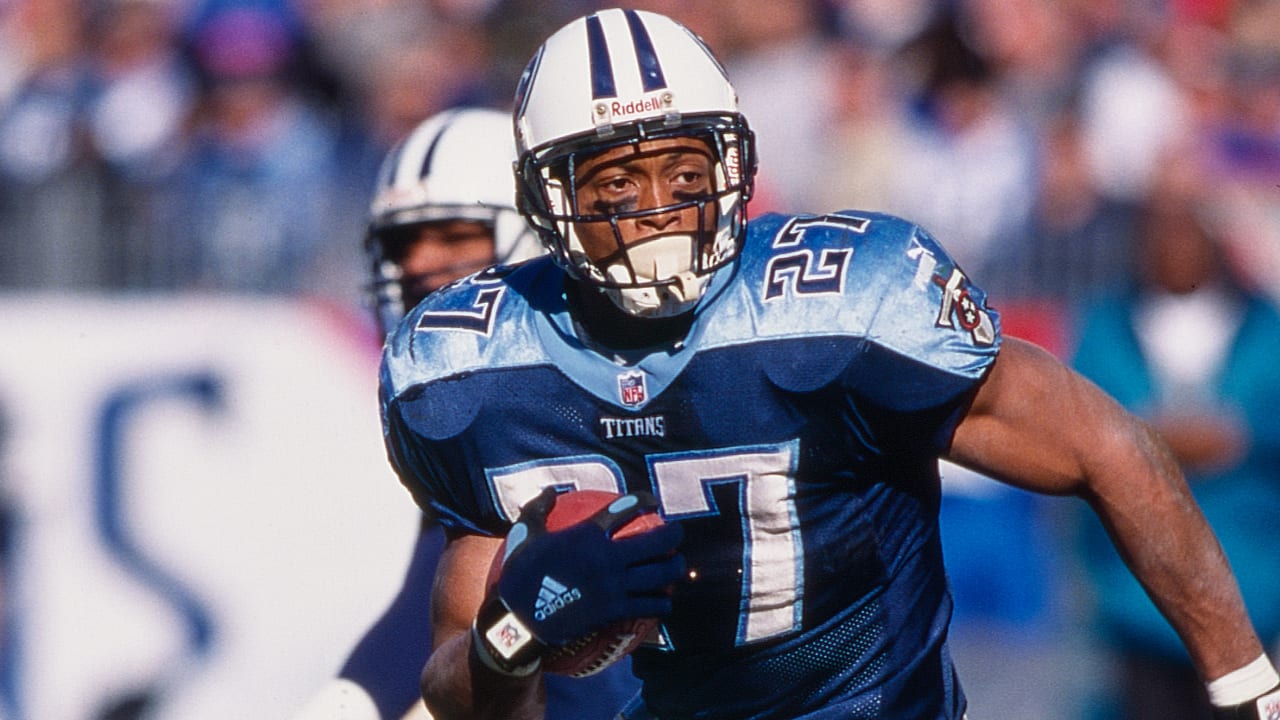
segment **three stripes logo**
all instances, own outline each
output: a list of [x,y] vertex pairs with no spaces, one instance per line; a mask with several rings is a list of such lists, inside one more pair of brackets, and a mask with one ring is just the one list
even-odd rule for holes
[[534,608],[534,618],[539,622],[543,622],[556,612],[573,602],[581,598],[581,592],[576,588],[569,588],[562,583],[549,576],[544,576]]

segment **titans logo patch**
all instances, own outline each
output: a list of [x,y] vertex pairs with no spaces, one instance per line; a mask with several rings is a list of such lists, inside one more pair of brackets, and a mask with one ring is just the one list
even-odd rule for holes
[[962,329],[968,331],[976,345],[991,346],[996,340],[994,325],[989,314],[971,295],[967,279],[959,269],[952,269],[950,276],[945,279],[937,274],[933,276],[934,283],[942,287],[942,297],[938,315],[935,322],[935,326],[954,329],[958,326]]

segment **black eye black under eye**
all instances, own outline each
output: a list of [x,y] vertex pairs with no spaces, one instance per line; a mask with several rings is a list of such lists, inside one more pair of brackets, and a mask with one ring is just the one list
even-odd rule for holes
[[627,199],[616,201],[597,200],[592,204],[592,208],[596,213],[603,214],[612,214],[631,211],[637,209],[637,203],[634,198],[627,198]]

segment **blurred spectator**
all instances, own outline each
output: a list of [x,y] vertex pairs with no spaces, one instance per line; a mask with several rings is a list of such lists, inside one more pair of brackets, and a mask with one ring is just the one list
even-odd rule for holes
[[181,55],[176,38],[178,17],[174,8],[164,0],[100,0],[89,18],[89,37],[94,40],[90,57],[90,95],[86,112],[91,143],[99,156],[125,179],[139,181],[160,179],[173,170],[195,94],[195,79]]
[[992,67],[1002,95],[1040,131],[1043,123],[1054,117],[1071,103],[1078,68],[1084,51],[1082,33],[1071,21],[1060,0],[963,0],[963,29],[975,49]]
[[947,248],[970,275],[997,298],[1003,295],[1006,279],[997,273],[1001,256],[1018,252],[1026,239],[1035,185],[1035,138],[1032,126],[1017,114],[1001,92],[997,69],[971,45],[962,26],[962,17],[953,12],[941,13],[930,27],[907,48],[907,60],[919,68],[921,81],[907,134],[892,176],[888,180],[891,194],[888,211],[913,218],[939,237],[946,238]]
[[722,0],[718,8],[722,34],[717,50],[739,94],[741,109],[751,120],[756,139],[760,168],[753,211],[778,210],[795,212],[812,210],[812,196],[816,185],[814,169],[820,167],[833,117],[830,105],[831,78],[825,70],[826,39],[818,22],[818,4],[809,0],[794,0],[771,5],[767,13],[754,0]]
[[8,8],[0,8],[4,20],[5,56],[8,91],[0,108],[0,176],[8,181],[34,186],[53,177],[75,162],[77,148],[77,115],[84,91],[81,48],[84,19],[75,0],[28,0]]
[[[507,103],[514,97],[517,81],[541,40],[570,20],[594,10],[619,4],[606,5],[596,0],[496,0],[485,17],[484,26],[492,51],[490,79],[494,82],[494,92]],[[702,0],[690,0],[696,3]]]
[[[886,210],[916,217],[947,239],[965,266],[998,296],[1070,298],[1126,273],[1124,244],[1111,244],[1113,211],[1141,199],[1163,151],[1190,136],[1217,149],[1219,183],[1232,190],[1233,254],[1257,271],[1255,281],[1280,297],[1280,193],[1273,192],[1280,170],[1280,63],[1274,42],[1280,21],[1274,2],[1215,0],[1133,3],[1122,0],[959,0],[943,3],[866,0],[792,0],[761,8],[743,0],[643,0],[638,4],[684,20],[725,58],[756,123],[764,171],[755,210],[825,205]],[[429,114],[460,104],[507,107],[523,64],[541,32],[604,4],[593,0],[63,0],[1,0],[0,22],[0,287],[134,289],[317,290],[319,283],[241,270],[282,253],[313,267],[298,270],[312,278],[329,277],[344,296],[352,279],[333,274],[352,258],[329,257],[336,245],[321,233],[304,242],[284,241],[284,227],[305,228],[328,210],[328,235],[357,233],[361,204],[386,145]],[[291,209],[260,213],[218,210],[270,205],[268,187],[286,187],[296,199]],[[227,13],[275,18],[227,32]],[[251,187],[251,202],[233,199],[232,188]],[[266,111],[250,123],[248,104]],[[197,181],[216,193],[192,194]],[[167,175],[181,167],[181,184]]]
[[1100,40],[1091,58],[1079,71],[1079,110],[1085,142],[1084,149],[1094,181],[1105,195],[1124,201],[1135,202],[1145,195],[1159,159],[1171,145],[1193,131],[1191,109],[1170,68],[1161,61],[1157,50],[1166,28],[1154,22],[1139,3],[1122,3],[1116,22]]
[[[1147,417],[1164,436],[1187,475],[1195,495],[1237,571],[1247,605],[1266,644],[1280,638],[1280,579],[1274,571],[1273,550],[1280,542],[1273,510],[1280,502],[1280,379],[1273,362],[1280,350],[1280,314],[1271,303],[1242,287],[1225,264],[1207,188],[1191,157],[1167,158],[1143,207],[1138,233],[1140,257],[1134,284],[1127,291],[1097,300],[1084,316],[1074,361],[1077,368],[1131,409]],[[1179,642],[1109,546],[1102,528],[1085,518],[1080,550],[1093,584],[1098,641],[1117,669],[1112,678],[1112,698],[1098,718],[1179,720],[1211,718],[1204,690]]]
[[1274,40],[1280,36],[1280,2],[1244,2],[1239,5],[1230,28],[1232,44],[1228,59],[1228,113],[1210,136],[1216,174],[1211,181],[1226,192],[1227,201],[1220,218],[1229,239],[1233,260],[1253,285],[1280,303],[1280,48]]
[[205,87],[184,161],[168,198],[166,225],[179,257],[177,284],[182,289],[212,289],[242,292],[345,295],[355,301],[359,284],[351,273],[334,270],[358,264],[347,255],[334,256],[351,245],[350,236],[334,234],[333,198],[338,176],[336,164],[338,129],[332,117],[326,116],[302,90],[297,71],[300,26],[286,8],[268,3],[211,1],[197,11],[188,32],[191,50]]
[[841,34],[856,44],[882,52],[889,52],[897,50],[922,33],[934,18],[938,4],[930,0],[830,0],[829,4]]
[[166,258],[158,252],[160,229],[156,224],[155,191],[172,178],[182,157],[187,129],[196,101],[196,80],[181,50],[177,33],[180,19],[175,8],[164,0],[101,0],[89,15],[87,35],[93,40],[87,60],[87,95],[83,112],[89,154],[101,164],[100,186],[105,206],[104,228],[106,253],[101,266],[100,285],[112,288],[145,288],[155,286],[167,272]]
[[[383,47],[401,47],[429,37],[434,20],[425,3],[408,0],[300,0],[297,4],[304,18],[316,61],[332,79],[336,86],[336,103],[356,105],[373,100],[370,92],[373,79],[382,73]],[[436,94],[431,86],[421,87],[430,97]]]
[[104,211],[97,183],[99,170],[85,159],[81,110],[87,93],[82,51],[84,18],[77,0],[21,0],[0,5],[0,286],[34,288],[70,288],[96,284],[104,254],[100,219]]
[[1006,291],[1009,296],[1020,301],[1035,301],[1069,307],[1079,303],[1080,297],[1126,284],[1134,271],[1133,252],[1133,227],[1136,204],[1103,193],[1092,180],[1079,118],[1068,111],[1046,122],[1041,135],[1038,180],[1027,242],[1008,258]]
[[827,133],[827,146],[817,161],[815,176],[823,181],[812,183],[810,201],[814,207],[850,208],[884,210],[891,204],[892,195],[887,178],[891,177],[899,161],[907,130],[904,93],[896,85],[887,50],[852,40],[832,46],[826,58],[825,67],[828,79],[831,126]]
[[715,53],[730,45],[726,36],[731,33],[730,23],[724,19],[725,5],[719,0],[637,0],[630,5],[636,9],[654,12],[665,15],[680,22],[701,38]]

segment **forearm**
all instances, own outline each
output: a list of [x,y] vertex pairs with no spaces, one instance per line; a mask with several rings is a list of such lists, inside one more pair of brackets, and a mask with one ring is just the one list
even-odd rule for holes
[[542,720],[545,712],[545,696],[540,672],[536,671],[524,678],[501,674],[484,665],[473,646],[470,631],[457,633],[436,648],[423,671],[422,688],[424,702],[436,720]]
[[1107,480],[1090,482],[1086,496],[1111,535],[1117,549],[1154,602],[1180,636],[1204,681],[1212,681],[1257,659],[1263,650],[1249,619],[1234,576],[1222,549],[1191,495],[1177,465],[1163,442],[1146,425],[1131,419],[1116,428],[1116,432],[1130,437],[1120,445],[1128,450],[1109,457],[1104,451],[1094,456],[1111,458],[1104,466],[1093,469],[1095,477]]
[[1209,682],[1250,664],[1263,650],[1249,620],[1234,577],[1219,544],[1200,511],[1173,456],[1148,424],[1122,409],[1116,401],[1036,347],[1010,337],[954,437],[949,456],[960,463],[1034,492],[1079,495],[1091,504],[1135,576],[1182,639],[1200,675]]
[[540,672],[524,677],[509,677],[484,666],[472,645],[472,627],[486,593],[487,572],[501,543],[500,539],[469,535],[461,535],[449,539],[441,556],[434,583],[431,606],[434,645],[421,677],[421,689],[424,702],[436,720],[484,720],[490,718],[509,720],[541,719],[544,715],[544,693]]

